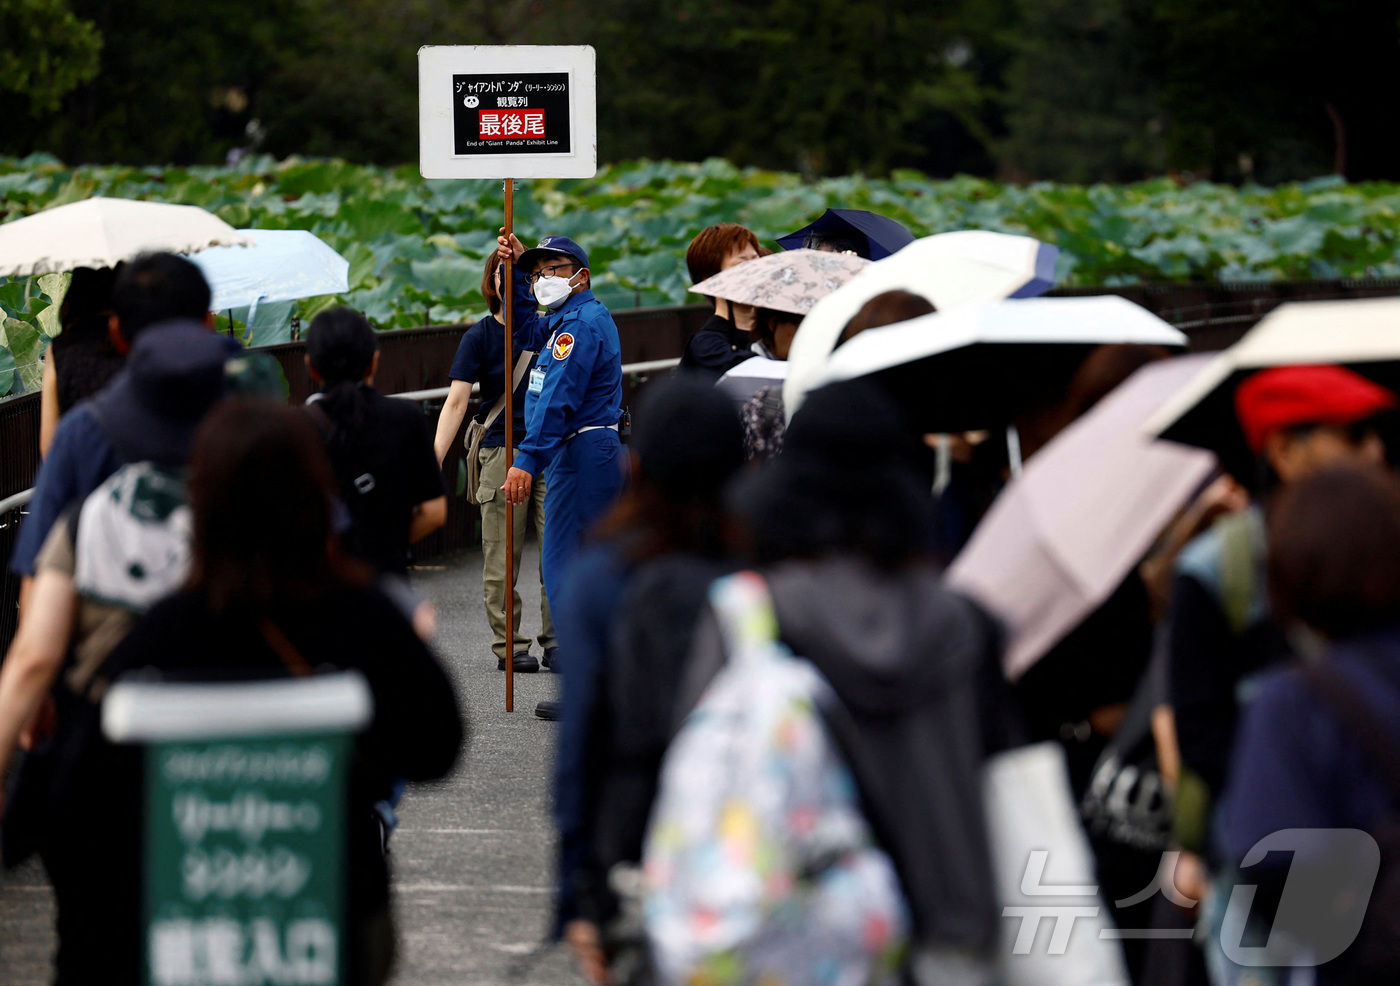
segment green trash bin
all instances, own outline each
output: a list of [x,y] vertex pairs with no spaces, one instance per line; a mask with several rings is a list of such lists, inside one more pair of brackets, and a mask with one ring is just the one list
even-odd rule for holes
[[345,982],[345,953],[347,777],[355,733],[369,724],[373,702],[365,679],[355,671],[286,680],[207,684],[119,682],[110,687],[102,708],[103,731],[111,741],[144,745],[144,927],[147,983],[153,986],[331,986]]

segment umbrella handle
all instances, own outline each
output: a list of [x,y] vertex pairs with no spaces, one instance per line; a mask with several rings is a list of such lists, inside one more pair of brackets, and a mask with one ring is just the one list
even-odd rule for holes
[[941,497],[951,483],[951,471],[952,459],[951,436],[947,434],[938,434],[936,438],[936,464],[933,488],[932,492],[935,497]]

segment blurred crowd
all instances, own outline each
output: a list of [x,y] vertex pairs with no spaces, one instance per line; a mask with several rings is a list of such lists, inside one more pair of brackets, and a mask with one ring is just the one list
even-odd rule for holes
[[[318,394],[291,409],[277,368],[210,329],[208,284],[185,258],[159,253],[73,277],[46,372],[45,458],[11,566],[25,577],[19,631],[0,668],[0,768],[5,865],[39,855],[58,896],[57,983],[137,982],[142,968],[140,756],[98,728],[104,693],[122,678],[217,681],[355,669],[369,682],[375,716],[357,743],[349,781],[347,982],[384,982],[394,954],[386,849],[406,782],[446,776],[464,744],[463,708],[431,647],[436,614],[409,584],[411,546],[446,520],[445,454],[461,438],[469,451],[467,494],[482,512],[483,603],[499,670],[561,672],[561,699],[535,711],[559,722],[552,813],[560,835],[554,927],[592,983],[1267,985],[1396,982],[1400,969],[1394,826],[1400,793],[1400,484],[1391,465],[1400,400],[1368,362],[1280,359],[1212,379],[1213,426],[1175,485],[1123,476],[1095,495],[1127,502],[1126,521],[1074,513],[1089,492],[1070,483],[1049,501],[1033,493],[1076,435],[1166,373],[1197,380],[1173,343],[1082,339],[1033,353],[1034,376],[980,432],[929,426],[929,409],[962,381],[870,371],[799,387],[798,355],[865,357],[908,331],[943,331],[955,308],[915,282],[862,295],[814,342],[820,306],[912,244],[906,231],[876,215],[833,211],[770,250],[733,222],[700,231],[686,257],[692,281],[713,309],[671,373],[649,381],[626,409],[617,326],[590,290],[589,254],[567,236],[546,236],[533,249],[504,234],[482,273],[491,313],[463,335],[435,435],[418,406],[377,392],[377,336],[359,312],[332,308],[309,325],[305,358]],[[956,576],[978,562],[1022,564],[982,546],[1016,501],[1029,505],[1021,546],[1041,537],[1047,559],[1018,592],[1060,603],[1096,578],[1108,580],[1027,650],[1024,620]],[[541,535],[539,633],[524,633],[518,582],[528,528]],[[1106,538],[1134,545],[1118,568],[1075,552],[1133,518]],[[1326,832],[1366,832],[1376,854],[1340,857]],[[1140,415],[1122,426],[1151,455]],[[798,303],[781,290],[817,271]]]

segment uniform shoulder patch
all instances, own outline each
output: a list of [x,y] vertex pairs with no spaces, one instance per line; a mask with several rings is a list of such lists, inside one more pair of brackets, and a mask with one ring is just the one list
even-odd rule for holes
[[562,361],[566,359],[570,354],[574,345],[574,338],[571,333],[566,332],[558,334],[554,341],[552,349],[554,359]]

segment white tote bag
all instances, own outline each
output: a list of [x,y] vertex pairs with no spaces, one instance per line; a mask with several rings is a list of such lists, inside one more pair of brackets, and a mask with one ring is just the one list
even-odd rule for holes
[[1051,741],[1009,750],[990,759],[985,769],[985,798],[998,901],[1003,907],[998,957],[999,982],[1006,986],[1128,986],[1130,981],[1110,913],[1098,894],[1093,855],[1074,806],[1062,747]]

